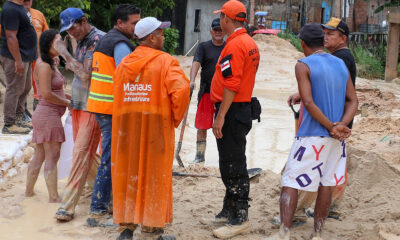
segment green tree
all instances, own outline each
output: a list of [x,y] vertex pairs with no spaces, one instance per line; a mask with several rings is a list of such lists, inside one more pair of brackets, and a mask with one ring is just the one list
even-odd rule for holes
[[169,28],[164,31],[165,40],[164,47],[165,51],[171,54],[175,54],[175,51],[179,45],[178,42],[179,34],[179,30],[173,28]]
[[374,12],[377,13],[381,12],[382,11],[386,8],[391,7],[399,7],[400,5],[400,0],[390,0],[389,2],[385,2],[385,3],[377,7]]
[[141,16],[143,17],[152,16],[156,17],[160,16],[163,12],[163,10],[168,8],[172,9],[174,6],[174,1],[172,0],[119,0],[91,0],[91,5],[89,13],[91,23],[95,26],[102,30],[107,30],[112,28],[111,16],[117,5],[124,3],[129,3],[141,8],[142,12]]
[[81,9],[85,12],[89,11],[91,6],[91,1],[89,0],[34,0],[33,3],[33,8],[37,9],[43,13],[47,20],[49,25],[53,28],[59,28],[59,14],[65,9],[69,7],[76,7]]
[[[53,28],[59,29],[60,25],[59,18],[59,14],[68,7],[76,7],[82,9],[92,25],[106,32],[110,30],[113,26],[111,19],[112,14],[118,4],[129,3],[138,7],[142,10],[141,17],[153,16],[156,17],[160,17],[165,9],[172,9],[174,6],[174,0],[33,0],[33,8],[37,9],[43,13],[47,20],[50,27]],[[178,45],[177,40],[179,36],[178,30],[174,29],[170,29],[165,32],[165,48],[167,52],[173,54]],[[1,8],[6,0],[0,0]]]

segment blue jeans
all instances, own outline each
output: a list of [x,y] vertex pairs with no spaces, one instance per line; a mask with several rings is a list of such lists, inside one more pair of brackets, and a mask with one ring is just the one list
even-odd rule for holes
[[106,213],[109,209],[109,204],[111,200],[112,191],[111,172],[111,145],[112,123],[112,115],[102,114],[96,114],[96,119],[100,127],[102,135],[102,149],[101,162],[99,166],[94,185],[93,190],[92,199],[90,207],[90,214],[102,214]]

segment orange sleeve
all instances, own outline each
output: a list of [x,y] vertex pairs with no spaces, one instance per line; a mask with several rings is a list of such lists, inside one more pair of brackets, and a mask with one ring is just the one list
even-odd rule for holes
[[186,77],[177,60],[173,59],[169,67],[168,68],[165,83],[166,87],[171,103],[172,113],[175,127],[178,127],[180,123],[183,118],[189,104],[190,98],[190,90],[189,81],[187,77]]
[[[224,80],[224,87],[232,91],[237,92],[239,91],[241,84],[241,80],[243,76],[243,67],[245,59],[245,55],[244,55],[242,50],[231,44],[231,45],[227,50],[225,56],[227,57],[221,58],[219,65],[220,64],[227,64],[226,60],[230,62],[229,63],[231,70],[231,74],[229,75],[224,74],[224,70],[223,72]],[[230,58],[230,60],[226,59],[224,62],[224,58]]]
[[45,16],[42,14],[43,24],[43,32],[49,30],[49,27],[46,20]]

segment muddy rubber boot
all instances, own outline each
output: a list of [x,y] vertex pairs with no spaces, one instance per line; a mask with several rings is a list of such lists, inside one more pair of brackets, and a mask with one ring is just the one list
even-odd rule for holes
[[17,117],[16,121],[16,125],[20,127],[25,128],[33,129],[33,128],[30,117],[25,114],[24,115]]
[[133,239],[133,231],[129,229],[126,229],[122,231],[116,240],[129,240]]
[[250,228],[250,224],[248,220],[248,210],[249,206],[247,202],[247,201],[243,202],[233,202],[232,205],[232,210],[231,215],[228,219],[228,223],[223,227],[217,229],[213,231],[214,236],[218,238],[223,239],[231,238],[238,235],[243,234],[250,232],[251,226]]
[[214,217],[212,217],[204,218],[200,219],[200,223],[214,227],[218,227],[228,223],[228,219],[232,216],[232,201],[228,199],[225,197],[224,199],[223,206],[222,210]]
[[206,141],[197,141],[197,151],[195,159],[193,162],[193,164],[195,164],[200,163],[205,161],[205,155],[206,145]]
[[238,225],[232,225],[228,224],[224,226],[217,229],[213,230],[213,235],[218,238],[222,239],[226,239],[231,238],[235,236],[248,233],[251,229],[249,221],[245,221]]
[[2,130],[2,133],[5,134],[29,134],[31,130],[31,129],[18,126],[17,124],[13,124],[15,125],[8,126],[4,126]]
[[46,175],[46,173],[44,174],[45,180],[47,186],[49,197],[49,202],[51,203],[60,202],[61,200],[58,194],[57,183],[58,179],[57,178],[57,167],[54,167],[56,168],[51,171],[49,171]]
[[175,236],[171,235],[165,235],[161,236],[158,238],[156,239],[159,240],[176,240]]

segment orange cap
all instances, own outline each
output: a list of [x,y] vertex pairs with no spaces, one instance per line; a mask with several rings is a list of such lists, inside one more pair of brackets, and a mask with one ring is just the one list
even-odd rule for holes
[[247,15],[246,12],[246,7],[240,1],[236,0],[229,0],[224,4],[220,10],[218,10],[214,11],[214,14],[217,14],[222,12],[224,14],[230,18],[234,20],[247,22],[248,24],[248,20],[245,18],[238,17],[236,16],[240,13],[243,13]]

